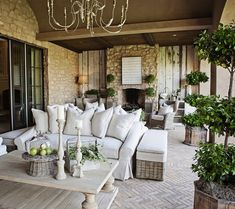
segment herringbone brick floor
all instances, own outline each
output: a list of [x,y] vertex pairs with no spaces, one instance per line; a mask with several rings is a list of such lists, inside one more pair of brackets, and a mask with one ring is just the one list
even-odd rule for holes
[[182,143],[184,140],[184,126],[178,126],[173,130],[169,130],[168,141],[168,158],[166,166],[165,178],[163,182],[149,180],[131,179],[124,182],[116,181],[115,183],[119,188],[119,192],[114,202],[111,207],[111,209],[193,209],[193,197],[194,193],[193,188],[193,182],[198,178],[191,170],[191,165],[193,161],[193,157],[195,152],[195,147],[189,146]]

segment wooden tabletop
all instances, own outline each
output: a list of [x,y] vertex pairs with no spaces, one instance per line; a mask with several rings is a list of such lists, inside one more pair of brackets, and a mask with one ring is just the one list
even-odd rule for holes
[[35,177],[29,176],[26,172],[27,162],[22,157],[22,152],[17,150],[5,155],[0,157],[0,179],[16,182],[48,187],[52,188],[56,188],[65,190],[74,191],[85,193],[98,194],[101,189],[118,165],[118,161],[112,160],[107,162],[101,163],[100,169],[88,171],[84,171],[84,177],[80,178],[73,177],[67,173],[67,178],[64,180],[57,180],[52,177]]

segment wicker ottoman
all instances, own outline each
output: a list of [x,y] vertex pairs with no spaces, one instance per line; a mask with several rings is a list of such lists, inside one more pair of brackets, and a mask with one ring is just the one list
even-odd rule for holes
[[136,178],[150,179],[154,180],[158,180],[162,181],[164,177],[165,165],[165,164],[167,157],[167,131],[161,130],[155,130],[151,129],[146,132],[142,138],[140,143],[138,147],[137,146],[136,163]]

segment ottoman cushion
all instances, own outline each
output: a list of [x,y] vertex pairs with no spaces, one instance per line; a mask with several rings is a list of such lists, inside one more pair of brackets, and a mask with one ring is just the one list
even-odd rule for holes
[[144,135],[137,149],[137,157],[135,158],[142,160],[158,162],[166,162],[167,154],[167,131],[161,130],[148,130]]

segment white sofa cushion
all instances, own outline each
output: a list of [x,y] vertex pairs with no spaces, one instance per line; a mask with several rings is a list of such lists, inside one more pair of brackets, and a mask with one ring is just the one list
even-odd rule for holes
[[100,112],[105,111],[105,107],[104,103],[100,103],[98,107],[96,108],[96,112]]
[[[50,144],[52,149],[58,149],[59,138],[59,134],[44,134],[45,138],[49,140]],[[96,140],[97,140],[97,138],[93,136],[81,136],[82,145],[83,144],[87,144]],[[72,140],[76,141],[77,140],[77,136],[71,135],[62,135],[63,139],[63,144],[65,149],[66,148],[66,144],[67,140]]]
[[125,115],[116,114],[114,113],[108,128],[106,135],[109,136],[114,137],[121,140],[122,141],[124,141],[127,135],[135,120],[136,119],[136,115],[134,114],[123,114]]
[[1,138],[0,136],[0,146],[2,144],[3,140],[2,136]]
[[92,120],[92,134],[97,137],[102,138],[104,137],[107,131],[108,126],[110,121],[112,117],[113,112],[113,108],[110,108],[106,110],[101,112],[96,112],[93,117]]
[[135,158],[142,160],[160,162],[166,162],[167,154],[167,131],[161,130],[148,130],[144,135],[142,138],[140,143],[137,149],[137,157]]
[[0,156],[6,154],[7,154],[7,150],[6,145],[0,145]]
[[100,150],[103,155],[107,158],[115,159],[119,159],[119,153],[120,147],[121,147],[123,143],[119,140],[112,137],[104,137],[106,138],[98,139],[97,142],[99,146],[100,144]]
[[31,110],[33,115],[36,126],[36,128],[37,132],[41,133],[45,133],[48,132],[48,113],[41,110],[36,109],[32,108]]
[[91,109],[92,108],[96,110],[98,107],[98,102],[92,102],[94,103],[86,102],[85,106],[85,110]]
[[126,112],[121,106],[122,105],[118,105],[118,106],[114,108],[114,113],[122,115],[130,114],[134,114],[136,117],[135,116],[135,121],[140,121],[141,113],[142,113],[142,109],[141,108],[130,113]]
[[169,113],[172,113],[173,111],[173,110],[172,106],[168,105],[164,105],[166,106],[162,106],[159,108],[158,115],[165,115]]
[[47,106],[47,110],[49,118],[49,131],[52,133],[56,133],[60,132],[58,130],[58,124],[56,120],[58,119],[57,113],[57,109],[58,105],[53,105],[51,106]]
[[66,124],[64,130],[64,134],[71,135],[77,135],[77,129],[75,128],[76,122],[76,120],[82,120],[83,122],[83,127],[81,130],[81,135],[91,135],[91,120],[93,116],[94,112],[94,109],[92,108],[87,110],[83,112],[78,108],[76,107],[70,108],[72,107],[68,107],[67,114]]

